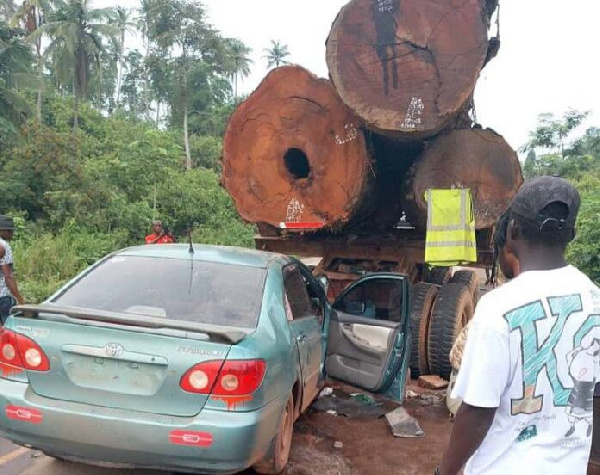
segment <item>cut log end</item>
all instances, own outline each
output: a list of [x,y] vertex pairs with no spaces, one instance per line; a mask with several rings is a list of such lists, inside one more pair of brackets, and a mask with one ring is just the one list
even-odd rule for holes
[[344,225],[357,213],[369,191],[372,178],[372,166],[363,131],[363,124],[343,103],[328,80],[320,79],[299,66],[286,66],[272,71],[250,97],[237,108],[229,122],[224,139],[223,166],[223,184],[232,197],[240,215],[249,222],[262,223],[279,228],[281,223],[310,225],[314,228],[335,229]]
[[352,0],[341,11],[333,24],[327,43],[326,57],[331,78],[344,102],[374,130],[382,134],[405,139],[421,139],[439,132],[451,123],[471,96],[481,69],[484,63],[488,49],[486,7],[483,0],[439,0],[435,2],[423,2],[419,0]]
[[486,229],[492,227],[500,216],[508,207],[523,181],[521,169],[517,154],[501,136],[489,129],[469,129],[467,130],[454,130],[440,136],[431,142],[409,171],[405,206],[411,222],[419,228],[424,229],[426,221],[427,209],[424,193],[428,189],[470,188],[473,194],[476,229]]

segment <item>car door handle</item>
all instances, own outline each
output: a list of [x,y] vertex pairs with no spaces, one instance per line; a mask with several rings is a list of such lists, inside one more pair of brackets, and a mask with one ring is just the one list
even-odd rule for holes
[[307,338],[308,337],[304,334],[299,334],[301,335],[297,336],[297,341],[300,342],[304,342]]

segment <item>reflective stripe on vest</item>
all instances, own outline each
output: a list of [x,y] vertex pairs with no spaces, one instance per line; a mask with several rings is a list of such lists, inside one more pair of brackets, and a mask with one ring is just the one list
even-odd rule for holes
[[456,189],[454,190],[427,190],[426,194],[427,206],[427,230],[425,254],[425,261],[431,265],[444,266],[451,266],[477,261],[475,234],[475,224],[471,191],[467,189]]

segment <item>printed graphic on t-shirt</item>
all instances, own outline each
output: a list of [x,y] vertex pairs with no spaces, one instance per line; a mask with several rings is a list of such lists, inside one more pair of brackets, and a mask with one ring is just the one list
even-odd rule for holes
[[[548,315],[542,301],[533,302],[504,314],[511,332],[518,331],[521,336],[521,353],[523,373],[523,398],[512,400],[511,415],[526,414],[535,414],[541,412],[544,405],[549,403],[557,407],[565,407],[569,427],[564,436],[569,437],[576,431],[578,423],[585,425],[585,432],[588,438],[592,435],[593,413],[593,399],[596,377],[594,368],[590,368],[590,361],[597,361],[600,354],[600,340],[586,338],[594,328],[600,326],[600,315],[589,315],[576,331],[571,351],[567,355],[567,363],[572,381],[562,381],[558,373],[558,363],[556,347],[563,337],[564,330],[571,316],[583,311],[581,294],[548,298],[547,303],[552,315]],[[536,387],[540,374],[545,371],[552,390],[552,401],[544,401],[544,396],[536,393]],[[548,335],[540,345],[537,322],[553,317],[555,321]],[[521,432],[517,440],[523,440],[532,436],[531,425],[526,433]]]

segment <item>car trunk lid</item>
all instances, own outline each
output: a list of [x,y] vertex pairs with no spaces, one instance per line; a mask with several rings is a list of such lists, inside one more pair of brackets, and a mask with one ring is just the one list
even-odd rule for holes
[[[54,399],[77,402],[99,406],[178,416],[192,416],[201,412],[209,395],[185,392],[180,385],[181,378],[189,368],[205,361],[224,361],[230,349],[233,338],[170,327],[157,327],[138,324],[120,322],[117,315],[110,322],[108,318],[78,318],[63,309],[45,309],[50,313],[44,313],[43,308],[32,310],[33,306],[22,306],[10,325],[12,330],[32,338],[42,349],[50,360],[50,370],[46,372],[26,371],[32,390],[38,395]],[[243,332],[237,336],[243,338]]]

